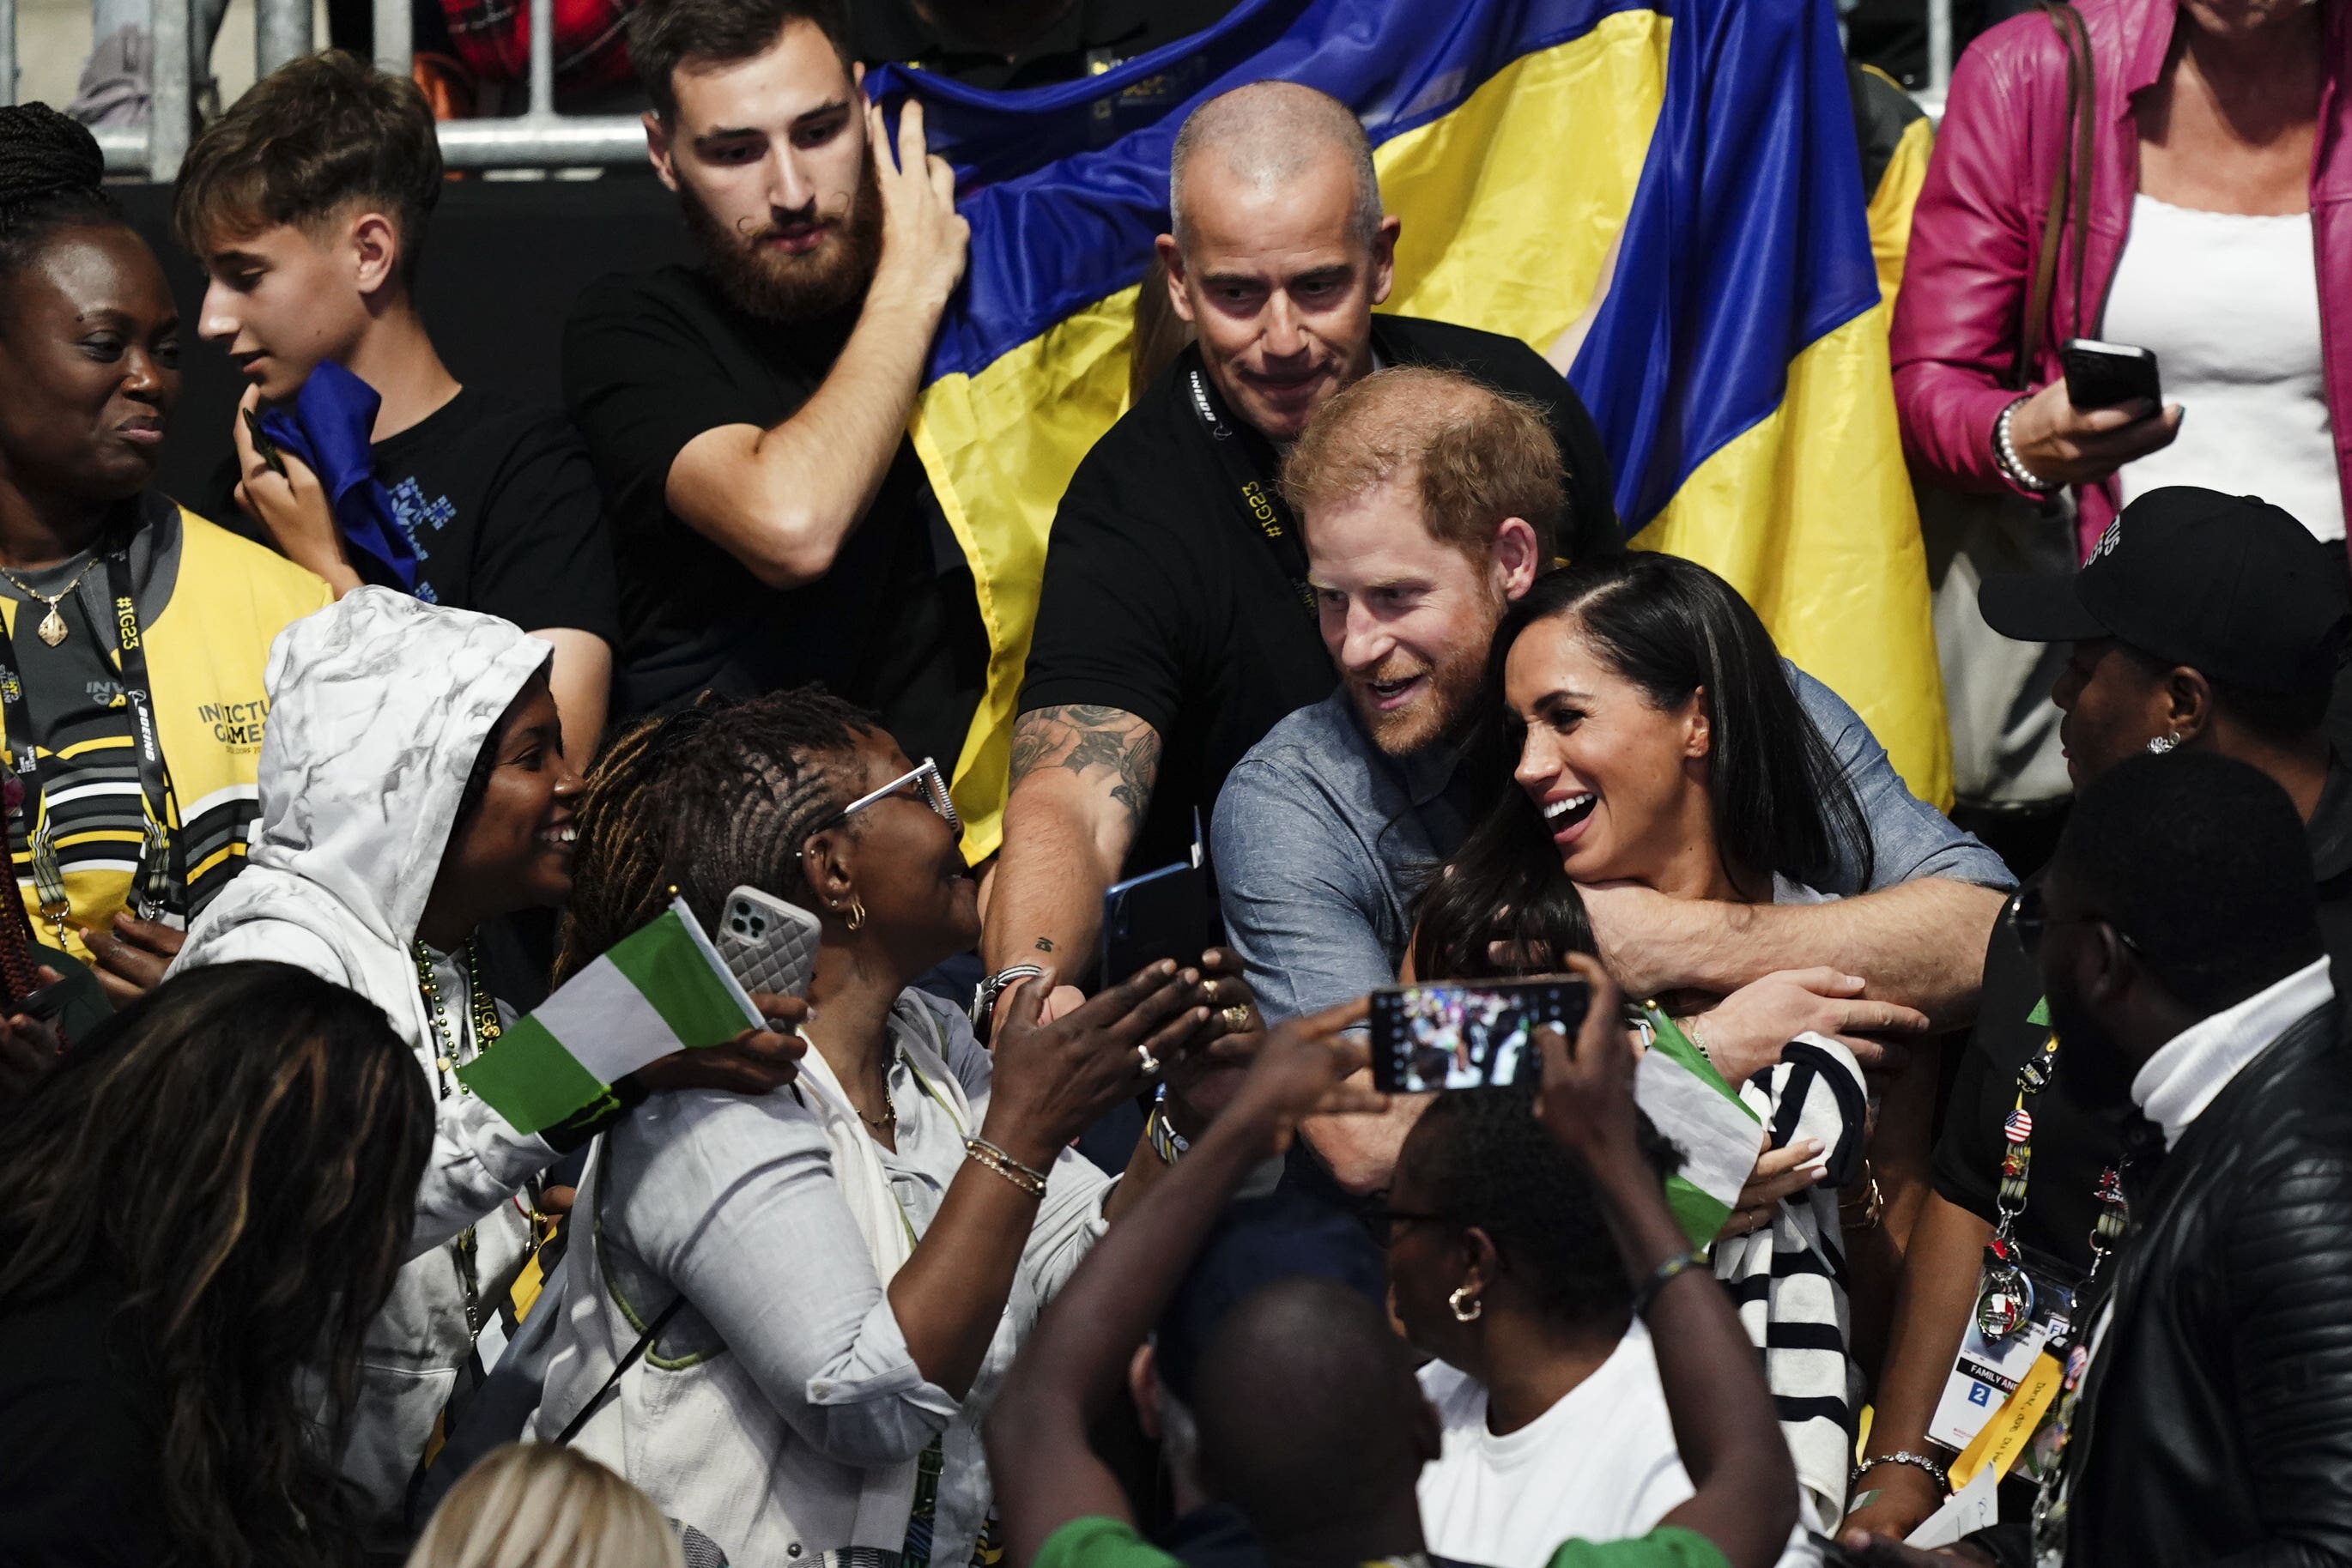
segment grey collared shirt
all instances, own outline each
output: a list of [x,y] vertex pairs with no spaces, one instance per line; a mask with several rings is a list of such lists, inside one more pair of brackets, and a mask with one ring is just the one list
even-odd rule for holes
[[[1226,778],[1216,804],[1211,841],[1229,942],[1243,958],[1265,1014],[1277,1020],[1333,1006],[1393,982],[1411,934],[1412,898],[1473,827],[1466,782],[1455,779],[1458,752],[1442,747],[1397,760],[1382,754],[1357,723],[1344,686],[1324,701],[1296,711],[1274,727]],[[1856,854],[1841,852],[1841,874],[1820,891],[1843,896],[1923,877],[1942,877],[2009,890],[2015,882],[2000,858],[1909,792],[1864,721],[1829,688],[1789,665],[1801,703],[1853,785],[1871,829],[1874,873],[1864,888]]]

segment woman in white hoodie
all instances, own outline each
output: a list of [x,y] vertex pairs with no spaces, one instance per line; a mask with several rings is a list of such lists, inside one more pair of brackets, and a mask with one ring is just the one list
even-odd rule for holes
[[983,1051],[959,1009],[910,988],[917,975],[977,942],[980,921],[951,803],[932,763],[913,764],[867,715],[813,689],[683,714],[621,737],[600,764],[581,810],[582,864],[558,969],[586,963],[665,901],[671,884],[708,920],[736,884],[751,883],[821,917],[803,1072],[793,1091],[755,1101],[699,1092],[663,1096],[600,1139],[574,1212],[583,1217],[534,1433],[544,1441],[567,1435],[741,1563],[811,1567],[837,1559],[954,1568],[988,1558],[992,1494],[977,1423],[1036,1314],[1118,1210],[1166,1166],[1146,1139],[1118,1186],[1067,1145],[1083,1128],[1202,1043],[1216,1009],[1246,1008],[1238,980],[1160,962],[1050,1023],[1039,1018],[1051,977],[1015,994]]
[[[789,1080],[800,1042],[756,1033],[720,1051],[652,1064],[574,1123],[543,1134],[519,1134],[457,1082],[453,1070],[495,1040],[507,1019],[479,981],[470,937],[481,923],[526,907],[559,905],[570,891],[577,776],[566,762],[546,673],[552,648],[502,621],[367,587],[289,626],[273,646],[266,680],[271,713],[259,766],[259,823],[246,869],[191,928],[174,970],[242,959],[289,962],[371,998],[414,1049],[436,1101],[435,1144],[418,1197],[414,1253],[368,1340],[363,1387],[342,1469],[363,1490],[377,1522],[401,1528],[409,1487],[439,1417],[466,1375],[478,1375],[504,1343],[499,1308],[536,1245],[532,1179],[553,1160],[654,1089],[701,1083],[759,1093]],[[772,998],[772,1016],[792,1019],[800,1007]]]

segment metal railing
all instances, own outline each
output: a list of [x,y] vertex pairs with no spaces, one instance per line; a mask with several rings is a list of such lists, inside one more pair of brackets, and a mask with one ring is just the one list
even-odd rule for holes
[[[529,105],[520,116],[440,122],[439,136],[445,162],[455,167],[589,167],[635,162],[645,157],[645,131],[637,116],[563,116],[554,109],[553,0],[530,0]],[[409,75],[413,56],[412,0],[374,0],[374,54],[380,68],[399,75]],[[307,4],[309,0],[256,0],[261,5]]]
[[[452,167],[543,169],[632,165],[645,155],[643,125],[635,115],[566,116],[554,110],[553,0],[530,0],[530,65],[528,107],[518,116],[440,122],[439,136],[445,160]],[[146,128],[102,129],[96,133],[110,172],[142,174],[160,183],[175,177],[190,141],[195,90],[210,62],[195,59],[188,0],[155,0],[151,33],[153,112]],[[314,48],[311,0],[256,0],[256,71],[262,76]],[[379,67],[404,77],[412,70],[413,0],[373,0],[373,53]],[[1916,97],[1931,114],[1940,116],[1952,65],[1951,0],[1927,0],[1928,82]],[[19,73],[17,0],[0,0],[0,104],[16,102]]]

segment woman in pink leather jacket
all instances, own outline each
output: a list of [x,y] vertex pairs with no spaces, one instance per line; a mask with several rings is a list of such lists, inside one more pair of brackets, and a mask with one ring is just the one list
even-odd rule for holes
[[[2078,298],[2074,235],[2063,237],[2048,318],[2028,393],[2009,388],[2056,162],[2067,151],[2067,51],[2046,14],[2020,16],[1986,33],[1960,60],[1916,213],[1891,338],[1895,383],[1907,455],[1920,478],[1962,490],[2036,495],[2073,486],[2084,552],[2133,495],[2171,482],[2264,495],[2324,538],[2343,538],[2352,465],[2352,0],[2079,0],[2095,61],[2094,150]],[[2066,398],[2058,350],[2074,336],[2145,346],[2157,353],[2167,405],[2078,412]]]

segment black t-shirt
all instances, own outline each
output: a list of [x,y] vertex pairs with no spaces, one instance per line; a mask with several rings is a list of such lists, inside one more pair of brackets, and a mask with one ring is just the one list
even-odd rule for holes
[[[2005,1123],[2017,1103],[2020,1072],[2050,1039],[2041,982],[2005,910],[1992,933],[1987,954],[1979,1021],[1958,1067],[1933,1165],[1933,1182],[1939,1196],[1990,1223],[1996,1222]],[[2089,1265],[2099,1176],[2121,1155],[2129,1113],[2103,1114],[2083,1107],[2070,1092],[2062,1048],[2053,1082],[2029,1102],[2032,1153],[2025,1207],[2016,1228],[2021,1243],[2083,1269]],[[2327,779],[2307,831],[2319,885],[2321,926],[2338,994],[2352,995],[2352,772],[2340,757],[2331,757]]]
[[0,1561],[16,1568],[151,1568],[172,1553],[161,1504],[163,1396],[161,1384],[135,1359],[139,1343],[118,1315],[127,1291],[92,1273],[63,1291],[0,1311]]
[[908,755],[953,766],[984,685],[988,649],[970,573],[909,440],[903,438],[877,495],[823,580],[788,591],[767,588],[736,559],[672,515],[664,497],[670,468],[684,447],[708,430],[741,423],[769,429],[789,419],[816,393],[845,341],[854,316],[807,327],[785,327],[737,311],[701,270],[675,265],[646,275],[608,277],[583,292],[566,326],[563,358],[565,400],[593,455],[613,522],[621,568],[623,643],[614,708],[625,716],[681,706],[707,687],[738,699],[814,681],[875,710]]
[[[1077,0],[1012,56],[922,16],[912,0],[858,0],[850,16],[853,54],[865,65],[900,61],[991,91],[1066,82],[1107,71],[1127,60],[1211,26],[1233,9],[1237,0]],[[1196,81],[1171,95],[1167,101],[1179,102],[1201,84]],[[1139,86],[1150,91],[1159,85],[1156,78]]]
[[[1303,604],[1294,580],[1305,559],[1276,548],[1255,521],[1226,448],[1270,490],[1277,465],[1273,446],[1244,424],[1221,444],[1192,402],[1190,375],[1200,357],[1189,348],[1087,455],[1064,496],[1054,523],[1019,710],[1086,704],[1126,710],[1153,726],[1163,745],[1149,811],[1128,860],[1131,872],[1169,864],[1188,852],[1196,810],[1204,831],[1225,775],[1282,717],[1330,694],[1337,680],[1311,609]],[[1605,451],[1589,415],[1568,383],[1538,354],[1514,340],[1456,326],[1391,315],[1374,318],[1373,350],[1384,365],[1431,364],[1457,370],[1546,407],[1569,470],[1570,516],[1561,529],[1560,548],[1578,556],[1621,549]]]
[[[394,517],[417,551],[416,597],[427,602],[497,615],[528,630],[569,629],[588,632],[612,644],[619,640],[614,564],[595,478],[579,438],[560,413],[534,410],[495,393],[467,388],[417,423],[373,445],[374,475],[389,492]],[[206,515],[266,545],[268,536],[233,502],[237,468],[233,460],[215,473]]]

